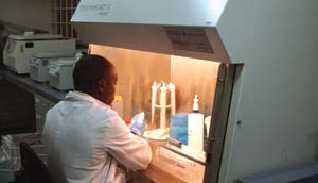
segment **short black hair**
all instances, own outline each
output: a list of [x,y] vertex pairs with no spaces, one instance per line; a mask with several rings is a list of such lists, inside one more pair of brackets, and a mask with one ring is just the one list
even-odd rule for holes
[[113,65],[105,58],[99,55],[92,55],[88,54],[90,55],[83,55],[80,59],[75,65],[73,73],[73,77],[74,89],[80,91],[87,93],[89,93],[93,92],[98,89],[98,82],[102,80],[107,80],[111,81],[112,79],[112,71]]

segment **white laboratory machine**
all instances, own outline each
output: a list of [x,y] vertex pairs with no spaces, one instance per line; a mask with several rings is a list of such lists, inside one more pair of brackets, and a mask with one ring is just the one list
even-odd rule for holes
[[31,59],[30,60],[30,76],[32,80],[39,82],[48,82],[49,80],[49,64],[50,64],[57,61],[57,60],[65,58],[75,56],[72,54],[62,54],[43,53],[39,54],[33,55]]
[[63,58],[56,60],[58,61],[52,62],[49,66],[49,84],[54,88],[61,90],[68,90],[73,89],[73,79],[72,75],[75,63],[76,63],[76,57],[72,57],[68,58]]
[[3,52],[3,59],[4,65],[6,65],[9,69],[14,71],[19,74],[24,74],[30,72],[30,67],[29,62],[32,56],[33,55],[39,53],[54,53],[59,54],[70,53],[75,54],[75,39],[71,39],[65,38],[60,35],[46,34],[37,34],[29,33],[22,35],[9,35]]

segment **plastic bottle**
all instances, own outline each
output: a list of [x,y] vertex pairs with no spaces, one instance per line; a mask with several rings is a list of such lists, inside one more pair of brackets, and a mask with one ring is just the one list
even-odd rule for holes
[[193,111],[191,112],[195,113],[199,113],[199,99],[197,95],[195,95],[193,102]]
[[197,95],[195,95],[194,100],[192,113],[189,114],[188,123],[188,146],[192,149],[196,151],[200,152],[204,151],[204,115],[200,113],[199,112],[199,99]]

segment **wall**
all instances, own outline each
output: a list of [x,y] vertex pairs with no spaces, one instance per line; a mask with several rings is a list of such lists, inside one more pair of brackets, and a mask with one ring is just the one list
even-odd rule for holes
[[187,113],[192,111],[194,95],[198,95],[199,99],[199,108],[201,113],[208,115],[212,114],[212,110],[215,92],[219,63],[208,61],[194,59],[186,57],[178,56],[171,56],[171,67],[172,69],[171,74],[171,78],[172,82],[176,84],[176,92],[177,112],[183,112]]
[[[90,50],[92,54],[98,54],[102,55],[112,62],[116,66],[119,77],[117,92],[117,94],[123,96],[124,100],[124,112],[125,116],[130,116],[140,111],[151,112],[151,89],[154,81],[159,82],[163,81],[167,83],[172,82],[176,84],[176,93],[177,113],[184,112],[192,112],[193,100],[195,94],[199,95],[200,112],[207,114],[211,114],[215,91],[218,68],[219,64],[214,62],[199,60],[195,60],[187,57],[173,56],[162,54],[111,47],[96,45],[90,45]],[[159,109],[155,115],[159,117]],[[168,103],[170,103],[169,98],[168,99]],[[145,116],[149,118],[150,120],[150,116]]]
[[130,116],[142,111],[151,112],[151,87],[154,81],[160,82],[161,81],[170,82],[171,74],[171,62],[170,56],[161,54],[131,50],[111,47],[95,45],[91,45],[90,48],[92,54],[100,54],[106,58],[116,66],[119,78],[118,83],[117,94],[123,96],[124,102],[124,112],[125,116]]
[[[318,0],[306,0],[302,1],[296,0],[239,0],[229,0],[225,11],[218,24],[218,29],[232,60],[238,63],[245,63],[240,79],[240,85],[235,92],[230,118],[230,122],[226,142],[226,147],[221,171],[220,182],[228,183],[237,178],[262,171],[296,165],[316,160],[318,155],[318,125],[317,121],[318,107],[318,87],[316,79],[318,64],[317,59],[318,37],[318,8]],[[238,120],[243,120],[240,127],[234,123]]]
[[43,29],[41,30],[51,31],[51,1],[49,0],[1,0],[0,5],[0,20],[10,22],[17,24],[18,24],[32,28]]

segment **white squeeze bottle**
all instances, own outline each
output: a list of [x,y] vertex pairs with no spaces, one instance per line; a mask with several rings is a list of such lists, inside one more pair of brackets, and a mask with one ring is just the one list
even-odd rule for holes
[[189,114],[188,125],[188,146],[192,149],[197,152],[201,152],[204,151],[204,115],[200,113],[199,112],[199,99],[197,95],[195,95],[194,99],[193,108],[193,112]]

